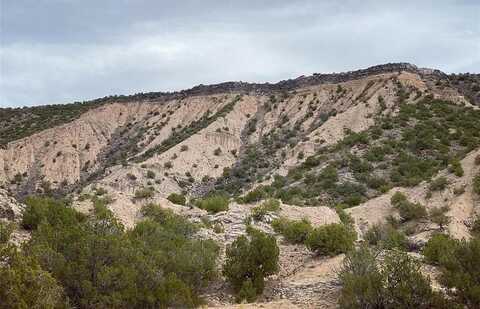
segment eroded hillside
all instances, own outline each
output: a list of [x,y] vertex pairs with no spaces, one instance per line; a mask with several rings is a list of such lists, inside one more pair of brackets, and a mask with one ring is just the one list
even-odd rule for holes
[[[337,274],[344,260],[344,251],[320,255],[306,239],[318,227],[335,225],[349,227],[356,232],[356,245],[367,243],[373,246],[389,241],[388,250],[395,248],[419,256],[429,239],[440,233],[459,239],[469,239],[477,227],[480,208],[480,111],[477,106],[476,81],[469,76],[449,76],[435,70],[421,69],[409,64],[389,64],[352,72],[336,74],[318,74],[272,84],[227,83],[210,86],[199,86],[182,92],[145,94],[128,97],[114,97],[88,103],[63,116],[55,116],[49,124],[44,113],[11,111],[13,119],[1,135],[4,146],[0,151],[1,214],[4,221],[20,222],[24,205],[17,203],[29,195],[68,196],[74,209],[88,216],[98,212],[99,204],[105,205],[120,223],[135,234],[137,225],[146,222],[145,205],[158,204],[198,226],[193,238],[214,240],[218,247],[218,265],[225,263],[229,245],[252,228],[274,236],[279,246],[279,271],[267,278],[264,292],[256,301],[272,307],[334,308],[339,300],[342,289]],[[218,276],[197,292],[205,298],[210,306],[231,306],[235,301],[234,293],[224,277]],[[422,263],[424,273],[436,284],[438,269]],[[290,227],[304,231],[303,239],[288,234]],[[27,239],[28,233],[19,227],[15,237],[19,241]],[[43,122],[26,125],[32,118]]]

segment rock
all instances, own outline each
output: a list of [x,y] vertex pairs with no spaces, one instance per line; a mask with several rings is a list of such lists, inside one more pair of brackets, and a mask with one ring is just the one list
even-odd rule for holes
[[0,189],[0,219],[4,219],[8,221],[17,221],[21,219],[21,214],[24,208],[24,205],[16,201],[16,199],[10,196],[6,190]]

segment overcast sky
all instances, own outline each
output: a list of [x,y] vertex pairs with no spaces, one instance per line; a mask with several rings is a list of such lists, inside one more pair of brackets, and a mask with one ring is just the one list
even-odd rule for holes
[[480,1],[440,1],[318,1],[256,1],[200,0],[195,1],[127,0],[0,0],[0,107],[64,103],[116,94],[132,94],[138,92],[178,90],[198,85],[228,81],[271,82],[313,73],[337,72],[357,69],[388,62],[410,62],[419,66],[437,68],[446,72],[480,72]]

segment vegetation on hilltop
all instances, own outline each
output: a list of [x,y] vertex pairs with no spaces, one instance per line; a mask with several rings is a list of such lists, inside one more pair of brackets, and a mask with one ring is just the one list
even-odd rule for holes
[[10,142],[16,140],[26,137],[46,129],[54,127],[71,121],[80,117],[83,113],[104,103],[104,99],[101,99],[81,103],[77,102],[72,104],[52,105],[18,108],[0,108],[0,147],[5,145]]

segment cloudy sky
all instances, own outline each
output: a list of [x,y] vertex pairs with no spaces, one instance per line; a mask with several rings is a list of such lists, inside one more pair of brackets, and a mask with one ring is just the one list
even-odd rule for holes
[[171,1],[153,0],[0,0],[0,107],[63,103],[117,94],[185,89],[201,83],[206,84],[232,80],[256,82],[276,81],[313,73],[334,72],[357,69],[388,62],[410,62],[422,67],[432,67],[448,72],[480,72],[480,1],[473,0],[429,1],[333,1],[276,1],[180,0]]

